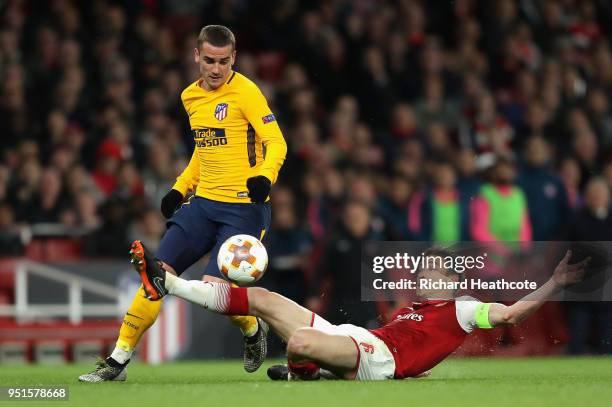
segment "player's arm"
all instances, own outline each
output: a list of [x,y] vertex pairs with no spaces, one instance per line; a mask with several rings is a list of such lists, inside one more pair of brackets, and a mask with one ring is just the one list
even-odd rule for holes
[[197,150],[195,147],[192,156],[187,166],[179,176],[178,176],[176,181],[172,188],[173,189],[178,191],[184,196],[191,191],[194,191],[197,186],[199,182],[200,171],[199,164],[199,159],[197,154]]
[[199,161],[196,148],[195,147],[192,156],[187,166],[177,178],[177,179],[171,190],[163,197],[161,204],[161,211],[165,218],[169,219],[183,202],[185,196],[191,191],[195,190],[198,184],[200,172],[199,169]]
[[489,328],[501,325],[510,324],[517,324],[530,316],[563,287],[567,285],[576,283],[582,280],[585,272],[585,268],[591,258],[585,259],[578,263],[570,265],[568,263],[572,252],[568,250],[565,256],[557,266],[551,278],[539,288],[515,303],[509,306],[497,303],[481,303],[476,308],[476,325],[481,328]]
[[244,96],[241,101],[242,109],[245,116],[258,135],[260,136],[266,151],[264,162],[259,171],[258,175],[247,180],[247,187],[249,191],[249,196],[253,202],[264,202],[269,194],[270,186],[276,182],[281,167],[285,159],[287,151],[287,145],[274,115],[270,109],[265,98],[259,89],[255,86],[249,86],[244,92]]

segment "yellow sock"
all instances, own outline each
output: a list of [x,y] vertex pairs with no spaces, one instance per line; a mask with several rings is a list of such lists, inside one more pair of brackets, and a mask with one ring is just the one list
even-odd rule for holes
[[132,351],[137,345],[145,331],[151,327],[158,317],[163,300],[157,301],[151,301],[144,297],[145,293],[141,284],[127,312],[124,317],[122,325],[120,329],[119,337],[116,343],[116,347],[126,352]]
[[256,333],[258,329],[258,325],[257,318],[252,316],[228,316],[231,322],[239,327],[243,335],[248,337],[252,336]]
[[[232,323],[238,326],[244,336],[248,337],[253,336],[256,332],[257,334],[258,326],[257,318],[252,316],[228,316],[228,317]],[[231,287],[239,287],[235,284],[231,283]]]

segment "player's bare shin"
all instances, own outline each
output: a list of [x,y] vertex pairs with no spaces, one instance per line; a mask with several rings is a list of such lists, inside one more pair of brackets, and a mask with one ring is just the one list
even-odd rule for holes
[[309,327],[312,319],[312,312],[283,296],[259,287],[247,288],[247,292],[249,303],[249,310],[255,315],[261,318],[269,324],[271,328],[286,343],[298,328]]

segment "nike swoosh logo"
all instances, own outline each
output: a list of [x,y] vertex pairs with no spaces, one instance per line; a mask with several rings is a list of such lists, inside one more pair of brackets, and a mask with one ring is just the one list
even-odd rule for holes
[[194,112],[188,113],[189,118],[190,117],[194,114],[195,114],[195,110]]
[[153,279],[153,283],[157,288],[160,293],[165,293],[167,292],[164,286],[163,279],[160,277],[156,277]]
[[128,312],[125,314],[142,320],[144,319],[140,317],[135,315]]

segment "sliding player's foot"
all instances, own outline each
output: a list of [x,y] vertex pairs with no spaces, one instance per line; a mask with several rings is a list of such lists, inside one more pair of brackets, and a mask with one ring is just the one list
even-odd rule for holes
[[285,364],[281,364],[277,365],[274,365],[268,368],[267,374],[270,379],[274,381],[286,381],[291,380],[290,377],[291,374],[287,365]]
[[115,381],[125,381],[127,377],[127,363],[122,365],[109,358],[105,359],[99,359],[96,363],[96,368],[90,373],[79,376],[78,380],[82,382],[92,382]]
[[287,364],[280,364],[278,365],[274,365],[267,369],[267,373],[268,377],[272,380],[277,381],[296,381],[300,380],[307,381],[320,380],[318,379],[325,378],[331,380],[337,380],[338,378],[330,372],[322,369],[317,369],[314,373],[310,374],[299,375],[293,372],[289,369]]
[[145,291],[149,300],[155,301],[159,300],[169,292],[165,288],[165,272],[161,266],[161,263],[151,255],[151,254],[139,240],[135,240],[132,245],[130,251],[131,259],[134,269],[139,273]]
[[256,372],[263,363],[267,354],[267,334],[269,329],[268,324],[258,317],[258,332],[252,337],[244,337],[243,364],[245,371],[249,373]]

